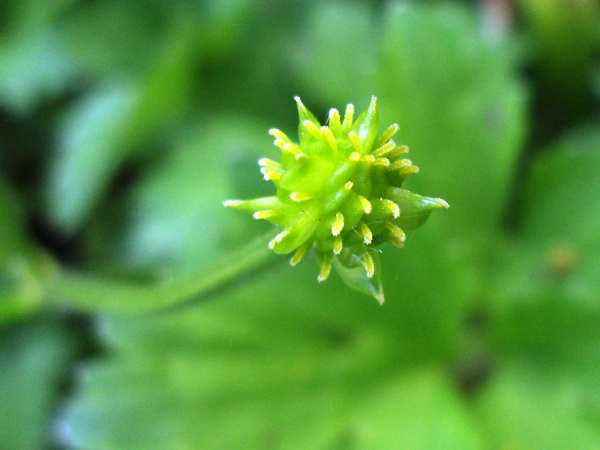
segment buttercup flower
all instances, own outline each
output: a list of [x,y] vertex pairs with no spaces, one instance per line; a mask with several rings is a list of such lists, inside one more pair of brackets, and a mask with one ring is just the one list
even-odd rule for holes
[[264,178],[273,182],[277,190],[277,195],[249,200],[228,200],[223,204],[250,213],[257,219],[265,219],[282,228],[268,245],[273,251],[280,254],[294,253],[290,262],[293,266],[299,263],[310,249],[315,251],[320,267],[319,282],[328,279],[333,264],[347,284],[356,289],[372,294],[382,303],[383,295],[379,275],[379,259],[374,247],[387,241],[401,248],[405,244],[405,229],[413,229],[424,223],[432,210],[438,208],[448,208],[448,203],[439,198],[423,197],[401,188],[403,181],[410,175],[420,170],[403,156],[408,152],[407,146],[398,146],[392,138],[399,128],[395,123],[378,136],[379,120],[376,97],[372,97],[369,108],[354,121],[354,107],[349,103],[342,121],[337,109],[330,109],[327,124],[322,126],[310,111],[304,106],[299,97],[295,97],[299,115],[299,144],[277,129],[268,131],[275,139],[274,144],[282,150],[281,163],[263,157],[258,161]]

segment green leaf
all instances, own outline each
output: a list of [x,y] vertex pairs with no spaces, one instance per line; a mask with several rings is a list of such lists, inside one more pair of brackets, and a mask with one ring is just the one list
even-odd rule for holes
[[[397,309],[365,301],[364,296],[345,288],[340,280],[333,278],[322,284],[315,283],[312,263],[297,267],[266,274],[243,288],[226,293],[216,302],[168,315],[122,319],[104,318],[100,328],[101,336],[113,357],[86,366],[80,389],[61,415],[65,443],[78,447],[159,448],[190,445],[206,448],[327,447],[348,442],[361,446],[374,432],[382,440],[398,423],[399,417],[409,417],[415,412],[434,426],[436,417],[442,421],[439,434],[432,435],[432,442],[445,436],[457,446],[477,447],[473,429],[451,387],[436,373],[396,376],[407,361],[439,360],[439,347],[423,348],[423,335],[413,335],[422,322],[414,322],[409,334],[401,330],[417,313],[400,318]],[[420,442],[421,424],[416,420],[405,424],[404,442]],[[439,313],[428,304],[421,312],[428,317]],[[377,399],[381,399],[384,415],[378,414]],[[402,400],[413,391],[412,402]],[[365,422],[365,430],[356,427]],[[445,410],[447,417],[438,417]]]
[[591,304],[595,304],[600,288],[600,268],[596,261],[600,250],[600,229],[597,224],[600,213],[600,176],[600,129],[596,126],[588,126],[575,131],[565,136],[553,147],[536,158],[533,164],[529,181],[525,187],[523,229],[524,238],[539,248],[545,260],[544,265],[549,276],[562,284],[563,288],[572,292],[578,297],[587,299]]
[[88,220],[119,168],[136,147],[152,138],[171,124],[185,108],[190,82],[189,76],[197,43],[189,24],[184,22],[172,38],[173,44],[158,57],[154,64],[156,68],[148,75],[136,79],[112,78],[98,85],[70,110],[60,128],[58,143],[59,151],[50,168],[47,209],[48,218],[67,235],[72,235]]
[[600,391],[597,380],[597,371],[600,364],[600,317],[597,255],[600,250],[600,233],[597,223],[600,212],[600,201],[596,194],[600,188],[597,174],[600,169],[600,130],[593,126],[579,129],[566,135],[555,145],[534,159],[524,191],[523,228],[521,239],[515,242],[504,242],[503,249],[496,254],[497,283],[491,291],[491,342],[495,355],[495,372],[477,398],[477,408],[495,447],[516,446],[530,448],[592,448],[600,446]]
[[507,45],[499,45],[482,34],[471,12],[454,4],[409,3],[392,3],[384,12],[385,20],[381,30],[380,55],[373,88],[378,96],[382,123],[397,122],[401,129],[395,141],[409,146],[411,159],[422,171],[410,178],[403,187],[426,195],[442,197],[452,206],[438,221],[438,232],[451,236],[466,237],[465,233],[492,233],[498,229],[510,186],[514,179],[513,172],[527,124],[524,91],[517,78],[515,56]]
[[[105,267],[112,273],[137,271],[178,273],[188,273],[205,264],[211,263],[223,255],[240,247],[241,243],[263,228],[253,226],[254,221],[223,207],[222,200],[238,195],[247,195],[247,191],[268,192],[266,184],[260,177],[258,159],[272,143],[264,129],[246,118],[229,114],[225,116],[216,116],[199,126],[180,131],[170,145],[171,150],[140,175],[137,183],[121,198],[113,199],[113,210],[92,226],[87,234],[91,264],[96,268]],[[241,180],[258,179],[255,186],[238,186]]]
[[47,318],[38,318],[26,323],[0,328],[0,414],[2,418],[0,422],[0,441],[5,448],[20,449],[45,448],[50,443],[51,427],[51,419],[56,410],[60,383],[65,381],[70,361],[74,353],[75,341],[62,324]]

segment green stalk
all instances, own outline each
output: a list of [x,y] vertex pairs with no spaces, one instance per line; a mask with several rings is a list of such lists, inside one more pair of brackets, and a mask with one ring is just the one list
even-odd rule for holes
[[181,278],[150,284],[125,283],[84,273],[61,268],[48,284],[46,298],[49,304],[92,313],[145,313],[180,307],[204,300],[244,281],[251,275],[265,269],[281,259],[268,248],[268,243],[273,237],[272,232],[267,235],[258,237],[236,252]]

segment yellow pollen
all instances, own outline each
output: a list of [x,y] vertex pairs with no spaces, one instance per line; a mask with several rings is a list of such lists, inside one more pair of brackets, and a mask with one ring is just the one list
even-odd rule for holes
[[361,222],[360,225],[360,230],[364,240],[364,243],[368,245],[372,242],[373,237],[372,233],[370,229],[365,223]]
[[398,124],[392,124],[391,126],[387,128],[385,132],[377,139],[377,146],[380,146],[387,143],[396,133],[399,129],[399,128]]
[[373,163],[373,165],[380,165],[386,167],[390,165],[390,161],[386,158],[377,158]]
[[350,154],[350,159],[355,162],[360,160],[360,154],[358,152],[354,152]]
[[278,129],[277,129],[274,128],[269,130],[269,134],[276,138],[277,139],[287,142],[291,142],[291,141],[287,136],[287,135]]
[[335,218],[332,228],[332,232],[333,236],[338,236],[341,232],[344,226],[344,218],[341,212],[337,212]]
[[334,108],[332,108],[329,112],[329,127],[333,130],[331,131],[340,132],[341,130],[341,120],[340,115],[338,110]]
[[242,200],[227,200],[223,202],[223,206],[228,207],[237,207],[242,205],[242,204],[246,202]]
[[291,258],[290,263],[292,266],[296,266],[303,258],[308,248],[308,244],[304,244],[297,248],[297,249],[293,257]]
[[281,169],[281,165],[278,163],[268,158],[260,158],[258,162],[259,165],[264,167],[268,167],[272,169]]
[[388,199],[381,199],[381,200],[388,210],[392,213],[393,217],[394,218],[398,218],[400,215],[400,209],[398,205],[394,202]]
[[281,172],[277,171],[274,170],[268,167],[261,167],[261,173],[263,173],[265,181],[266,180],[278,181],[279,180],[281,176]]
[[290,197],[293,201],[300,202],[306,201],[311,199],[312,197],[311,195],[306,193],[300,192],[294,192],[290,194]]
[[338,255],[341,253],[343,245],[343,242],[341,236],[336,236],[334,243],[333,250],[334,254]]
[[331,271],[332,259],[333,255],[331,254],[328,254],[324,255],[323,259],[320,264],[320,273],[318,277],[318,281],[321,282],[325,281],[329,276]]
[[365,253],[364,255],[364,259],[363,264],[365,268],[368,278],[372,278],[375,272],[375,268],[373,259],[369,253]]
[[310,133],[311,135],[317,139],[321,139],[323,136],[319,127],[311,121],[310,120],[306,120],[302,123],[307,129]]
[[394,237],[398,240],[403,243],[405,241],[406,237],[406,236],[403,230],[397,226],[390,222],[387,222],[386,225],[387,228]]
[[394,141],[392,140],[381,146],[375,150],[372,154],[376,157],[381,157],[385,156],[390,152],[395,149],[396,145]]
[[346,109],[345,116],[343,121],[342,126],[343,131],[348,132],[352,124],[354,112],[354,107],[352,104],[348,104]]
[[351,190],[353,186],[353,182],[352,181],[348,181],[344,186],[345,189],[347,190]]
[[296,145],[292,143],[286,143],[280,148],[285,151],[291,153],[295,155],[302,153],[301,149]]
[[253,214],[253,217],[256,219],[267,219],[274,216],[275,215],[275,211],[271,210],[264,210],[262,211],[258,211]]
[[333,134],[331,130],[326,126],[324,126],[320,128],[321,132],[325,137],[329,145],[334,151],[337,150],[337,143]]
[[268,244],[270,249],[274,249],[277,243],[281,242],[289,233],[289,230],[284,230],[274,237]]
[[399,146],[389,153],[387,156],[390,160],[394,160],[407,153],[408,153],[409,149],[407,146]]
[[368,199],[364,197],[359,195],[359,200],[363,209],[365,213],[366,214],[370,214],[372,210],[372,206]]

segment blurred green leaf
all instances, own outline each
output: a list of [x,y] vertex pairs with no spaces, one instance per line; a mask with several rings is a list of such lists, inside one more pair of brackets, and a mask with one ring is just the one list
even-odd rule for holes
[[[104,321],[100,334],[112,349],[113,358],[86,368],[82,389],[63,415],[67,443],[85,447],[118,447],[193,445],[206,447],[327,446],[339,441],[365,439],[354,432],[356,416],[373,423],[374,433],[387,432],[397,419],[391,412],[388,418],[371,416],[372,390],[385,398],[387,384],[403,361],[437,359],[439,348],[424,349],[420,344],[424,337],[405,334],[394,309],[386,309],[349,290],[337,278],[318,285],[315,268],[311,263],[273,273],[267,273],[247,286],[224,296],[217,302],[163,317]],[[473,443],[472,431],[454,430],[465,418],[461,411],[449,415],[444,425],[460,443]],[[445,393],[419,411],[433,416],[446,405],[456,407],[451,393]],[[424,380],[423,389],[444,392],[435,375],[431,386]],[[416,379],[409,378],[405,388],[402,379],[394,389],[409,390]],[[405,416],[411,415],[413,402],[398,406]],[[118,403],[107,399],[128,399]],[[304,430],[314,428],[308,437]]]
[[140,79],[118,79],[107,82],[93,91],[71,110],[63,124],[59,138],[57,155],[50,170],[47,212],[50,218],[65,234],[70,235],[77,231],[88,218],[120,166],[136,146],[146,142],[160,131],[173,124],[178,115],[185,109],[190,80],[190,67],[198,43],[189,24],[182,24],[182,28],[172,38],[174,43],[157,58],[155,71]]
[[527,122],[525,114],[525,93],[516,76],[515,56],[508,47],[487,40],[477,28],[473,16],[455,4],[430,5],[390,4],[385,11],[379,63],[373,86],[381,100],[382,123],[397,122],[401,129],[396,140],[411,147],[411,158],[421,168],[421,172],[407,180],[406,188],[425,195],[444,198],[452,206],[437,223],[439,232],[455,238],[498,230],[499,220],[513,179],[516,160],[524,135]]
[[74,353],[74,340],[60,322],[49,319],[36,318],[26,323],[0,328],[0,414],[2,418],[0,422],[0,441],[4,448],[17,449],[43,448],[49,444],[51,432],[51,417],[55,412],[60,392],[60,383],[65,383],[69,367],[68,363]]
[[36,252],[25,231],[25,218],[14,194],[4,183],[0,182],[0,320],[0,324],[30,314],[39,304],[43,296],[43,283],[51,268],[50,261],[42,254]]
[[76,72],[76,66],[66,51],[64,39],[59,34],[48,28],[29,29],[22,33],[0,36],[0,104],[11,109],[17,114],[24,115],[38,105],[41,100],[48,97],[56,97],[65,90],[73,79]]
[[[112,200],[118,206],[113,213],[104,215],[105,220],[97,222],[88,234],[90,242],[90,259],[95,267],[110,266],[112,271],[145,269],[150,271],[187,272],[217,259],[228,251],[240,247],[240,243],[251,236],[256,229],[243,227],[250,221],[222,206],[223,200],[234,195],[246,195],[242,192],[236,192],[238,180],[255,179],[257,183],[264,184],[256,161],[273,145],[265,127],[259,127],[251,120],[229,114],[206,121],[201,125],[178,133],[170,151],[159,158],[140,178],[138,183],[122,198]],[[252,188],[243,186],[244,192]]]
[[577,130],[562,138],[560,142],[534,159],[524,194],[523,236],[519,241],[506,243],[499,257],[497,285],[493,291],[492,314],[492,345],[497,355],[496,372],[477,400],[478,410],[496,446],[515,446],[531,448],[592,448],[600,445],[600,387],[597,380],[600,350],[600,312],[597,256],[600,249],[600,233],[597,223],[600,216],[600,200],[596,194],[600,188],[597,174],[600,169],[600,131],[595,125]]
[[564,289],[573,293],[574,297],[585,298],[598,307],[598,295],[600,291],[600,266],[596,263],[600,252],[600,229],[597,224],[600,213],[600,177],[600,129],[596,126],[589,126],[577,130],[564,137],[554,146],[535,159],[525,191],[523,229],[525,239],[542,249],[546,254],[544,263],[548,276],[562,284]]
[[595,0],[579,0],[574,2],[566,0],[520,0],[518,4],[523,15],[525,32],[531,49],[533,62],[541,77],[541,93],[551,97],[549,101],[560,106],[562,114],[569,114],[580,111],[589,105],[591,98],[589,94],[593,67],[597,60],[597,53],[600,48],[600,40],[598,33],[600,26],[600,4]]

